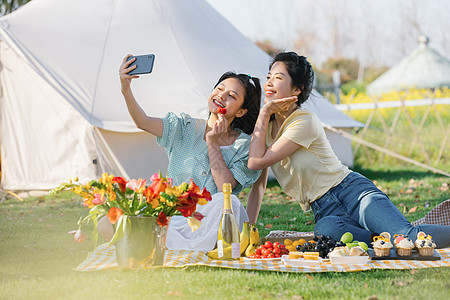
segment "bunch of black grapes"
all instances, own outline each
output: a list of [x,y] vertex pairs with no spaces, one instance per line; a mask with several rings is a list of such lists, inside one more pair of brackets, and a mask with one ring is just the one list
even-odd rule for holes
[[298,245],[296,248],[297,251],[308,252],[318,252],[320,257],[322,258],[326,258],[327,257],[329,252],[330,252],[336,247],[345,246],[345,243],[344,243],[340,241],[336,242],[332,237],[328,236],[314,236],[313,241],[315,242],[308,242],[302,245]]

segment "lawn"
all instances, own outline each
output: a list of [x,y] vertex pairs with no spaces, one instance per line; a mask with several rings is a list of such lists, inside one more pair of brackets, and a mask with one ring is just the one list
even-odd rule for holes
[[[57,198],[43,197],[29,197],[22,202],[14,198],[0,203],[0,275],[0,299],[158,299],[162,298],[175,299],[255,299],[260,298],[275,299],[401,299],[446,299],[450,290],[450,268],[436,268],[412,270],[376,270],[348,273],[288,273],[261,271],[249,271],[206,267],[168,268],[135,271],[127,270],[110,270],[90,272],[78,272],[72,270],[86,258],[87,253],[93,249],[92,239],[87,239],[83,244],[76,243],[67,232],[76,228],[78,217],[86,215],[87,209],[82,206],[79,199],[69,193]],[[389,168],[377,167],[377,169],[355,169],[375,181],[378,186],[389,195],[394,202],[410,221],[423,217],[433,206],[449,198],[448,178],[415,168]],[[302,213],[299,205],[283,194],[276,182],[271,181],[266,193],[258,222],[262,237],[272,230],[286,230],[313,231],[312,213]],[[239,195],[245,204],[247,190]]]

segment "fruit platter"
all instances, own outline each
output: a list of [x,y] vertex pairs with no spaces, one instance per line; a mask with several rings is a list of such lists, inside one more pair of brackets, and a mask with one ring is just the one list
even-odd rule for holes
[[[344,233],[338,241],[329,236],[310,236],[294,235],[283,240],[281,236],[277,236],[272,241],[266,237],[260,239],[258,230],[254,224],[250,225],[246,222],[240,236],[240,246],[241,260],[246,261],[258,260],[265,261],[280,261],[289,266],[305,266],[318,265],[324,263],[329,263],[337,265],[363,265],[367,264],[372,260],[425,260],[432,261],[441,259],[440,255],[434,250],[435,246],[431,236],[422,232],[418,234],[417,238],[414,242],[409,238],[400,234],[395,234],[393,239],[388,232],[383,232],[378,236],[374,236],[374,240],[370,249],[365,242],[354,240],[352,233],[348,232]],[[219,259],[217,255],[217,248],[206,253],[210,258]],[[420,249],[428,251],[420,253]],[[405,252],[409,248],[410,252]]]

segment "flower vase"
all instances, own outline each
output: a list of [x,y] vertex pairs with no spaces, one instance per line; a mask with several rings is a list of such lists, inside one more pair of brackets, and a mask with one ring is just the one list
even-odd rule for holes
[[[166,250],[165,243],[167,234],[168,224],[165,226],[160,226],[157,222],[157,217],[143,217],[133,216],[128,218],[130,222],[127,225],[123,237],[116,242],[116,254],[118,265],[122,267],[131,268],[143,268],[155,266],[162,266],[164,262],[165,248]],[[168,223],[170,222],[170,218],[168,218]]]

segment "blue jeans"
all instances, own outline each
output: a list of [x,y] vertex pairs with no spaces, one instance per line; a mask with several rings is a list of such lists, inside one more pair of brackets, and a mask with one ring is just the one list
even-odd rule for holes
[[371,235],[383,232],[389,232],[392,238],[394,234],[401,234],[406,235],[414,241],[416,240],[418,232],[422,231],[427,234],[431,235],[438,248],[442,248],[450,246],[450,226],[440,225],[430,225],[424,224],[414,227],[403,215],[385,194],[381,191],[368,179],[362,175],[356,172],[351,172],[340,184],[332,188],[324,195],[312,203],[312,209],[314,213],[315,223],[314,234],[318,236],[321,235],[329,236],[338,241],[344,232],[350,232],[354,235],[354,240],[363,241],[371,247]]

